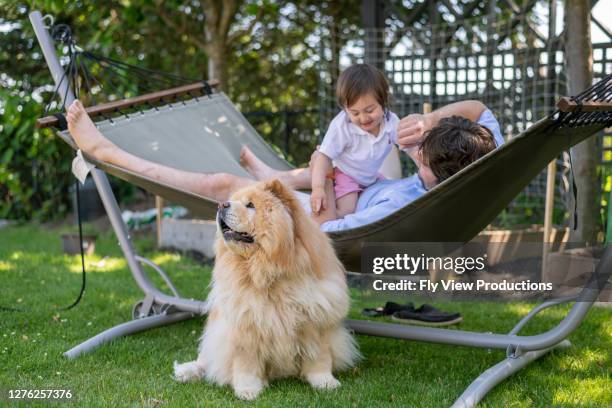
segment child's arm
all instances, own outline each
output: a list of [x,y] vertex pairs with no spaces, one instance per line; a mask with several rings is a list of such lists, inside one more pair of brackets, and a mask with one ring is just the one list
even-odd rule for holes
[[311,163],[311,177],[312,181],[311,204],[312,211],[315,215],[320,213],[319,212],[328,208],[328,204],[325,189],[326,177],[332,170],[332,160],[324,154],[320,152],[316,152],[313,156]]
[[333,197],[333,187],[331,190],[332,196],[326,195],[326,175],[330,173],[333,169],[333,165],[332,161],[339,157],[344,151],[349,141],[349,134],[346,128],[347,118],[343,110],[332,120],[320,146],[313,156],[311,162],[311,208],[314,215],[318,215],[322,211],[329,209],[334,209],[335,214],[335,197]]
[[483,103],[475,100],[468,100],[450,104],[442,107],[428,114],[412,114],[405,117],[401,120],[398,126],[397,141],[400,148],[404,149],[416,147],[423,141],[425,132],[435,127],[442,118],[453,116],[461,116],[476,122],[487,108]]

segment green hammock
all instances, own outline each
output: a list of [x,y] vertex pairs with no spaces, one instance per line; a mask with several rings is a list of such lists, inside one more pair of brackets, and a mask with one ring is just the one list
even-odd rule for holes
[[[522,133],[437,186],[418,199],[379,221],[353,229],[330,233],[339,256],[349,271],[359,271],[362,245],[366,242],[467,242],[491,222],[534,177],[558,154],[612,124],[612,114],[609,103],[612,93],[612,81],[610,76],[572,100],[573,112],[558,112],[538,122]],[[224,94],[219,93],[126,116],[100,121],[97,125],[102,133],[123,149],[145,159],[182,170],[206,173],[225,172],[246,177],[250,175],[239,165],[240,146],[248,145],[256,155],[273,168],[280,170],[291,169],[290,165],[270,148]],[[201,218],[214,218],[218,206],[215,200],[188,192],[115,166],[86,157],[92,162],[105,171],[174,202],[184,205]],[[64,130],[62,137],[74,146],[68,133]]]

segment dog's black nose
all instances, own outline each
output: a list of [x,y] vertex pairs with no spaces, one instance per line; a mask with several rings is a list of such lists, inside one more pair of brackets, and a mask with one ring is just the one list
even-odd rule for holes
[[221,202],[218,204],[218,208],[219,210],[228,208],[230,207],[230,203],[227,201],[225,202]]

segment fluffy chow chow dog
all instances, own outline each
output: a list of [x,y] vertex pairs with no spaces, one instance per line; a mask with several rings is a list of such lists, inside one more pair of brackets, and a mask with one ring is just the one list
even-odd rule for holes
[[349,309],[349,298],[344,269],[336,256],[328,238],[305,212],[291,191],[275,180],[256,184],[236,192],[229,201],[219,205],[217,220],[216,262],[208,302],[209,314],[200,342],[197,360],[181,364],[175,363],[174,372],[176,380],[185,381],[203,378],[220,385],[230,384],[239,398],[253,400],[272,379],[289,376],[299,376],[316,388],[329,389],[341,385],[331,371],[345,369],[353,365],[359,357],[353,338],[342,323]]

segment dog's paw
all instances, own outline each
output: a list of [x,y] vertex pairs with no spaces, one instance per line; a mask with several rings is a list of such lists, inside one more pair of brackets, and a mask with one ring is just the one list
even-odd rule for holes
[[252,400],[256,398],[261,392],[264,388],[267,382],[264,380],[255,376],[248,375],[244,375],[235,377],[233,387],[236,396],[241,399],[246,400]]
[[340,386],[342,384],[330,373],[319,373],[315,374],[311,374],[307,375],[307,380],[312,387],[319,389],[334,389]]
[[180,382],[186,382],[201,379],[202,375],[202,369],[200,365],[195,361],[180,364],[175,361],[174,364],[174,379]]
[[239,399],[246,400],[252,400],[256,399],[258,395],[259,395],[263,388],[263,386],[248,386],[250,387],[245,387],[235,388],[234,390],[235,394]]

